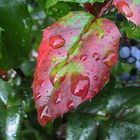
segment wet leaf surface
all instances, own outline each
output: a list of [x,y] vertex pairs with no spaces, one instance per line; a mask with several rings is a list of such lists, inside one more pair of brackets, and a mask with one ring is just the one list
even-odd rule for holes
[[[140,133],[140,121],[139,117],[140,113],[139,109],[140,105],[139,98],[140,98],[140,94],[139,87],[137,88],[133,87],[129,87],[129,88],[118,89],[114,90],[112,88],[112,91],[106,88],[100,93],[89,103],[85,103],[76,110],[77,114],[75,113],[70,113],[73,115],[69,115],[68,122],[66,139],[70,140],[81,137],[85,140],[86,140],[86,138],[87,134],[92,135],[94,135],[96,139],[105,140],[105,139],[114,140],[119,140],[126,139],[130,140],[134,139],[135,140],[139,140],[140,136],[139,131]],[[91,119],[89,118],[93,118],[90,124],[94,123],[94,125],[89,126],[88,129],[93,130],[94,130],[94,132],[90,131],[88,131],[89,133],[84,134],[83,132],[87,129],[86,123]],[[81,119],[79,118],[84,118],[84,116],[88,116],[89,120],[87,119]],[[83,127],[80,127],[79,124],[83,124]]]
[[122,13],[127,19],[131,21],[138,26],[140,26],[140,18],[139,14],[140,10],[140,2],[137,0],[114,0],[114,4],[120,13]]
[[0,58],[0,67],[4,68],[2,69],[7,69],[19,66],[27,57],[30,50],[29,41],[30,43],[30,35],[31,27],[32,23],[28,12],[27,7],[23,1],[9,0],[3,0],[1,1],[0,2],[0,26],[3,30],[1,36],[1,40],[2,42],[0,48],[0,54],[2,54]]
[[112,66],[116,63],[117,59],[117,53],[118,43],[120,35],[118,30],[116,26],[110,21],[106,19],[97,19],[92,24],[92,19],[93,17],[89,14],[82,12],[75,12],[67,15],[51,26],[45,29],[43,33],[43,37],[40,46],[38,54],[36,70],[35,71],[33,85],[33,92],[35,101],[37,106],[38,114],[38,119],[41,125],[45,125],[47,122],[52,120],[70,110],[77,107],[81,103],[90,99],[94,97],[108,80],[109,78],[109,71]]

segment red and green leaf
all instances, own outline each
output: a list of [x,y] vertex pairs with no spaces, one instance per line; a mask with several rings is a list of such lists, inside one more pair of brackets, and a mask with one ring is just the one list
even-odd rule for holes
[[113,4],[115,5],[119,12],[123,14],[126,18],[134,23],[138,26],[140,26],[140,1],[138,0],[114,0]]
[[81,103],[91,99],[95,96],[104,85],[108,81],[110,68],[116,63],[117,59],[117,53],[118,45],[120,34],[117,28],[114,23],[108,20],[103,18],[97,19],[93,22],[94,17],[88,13],[82,12],[74,12],[67,15],[59,20],[51,26],[45,29],[43,33],[43,37],[39,49],[36,68],[34,76],[33,87],[33,93],[37,108],[38,116],[39,123],[43,126],[50,121],[62,115],[72,109],[76,108]]

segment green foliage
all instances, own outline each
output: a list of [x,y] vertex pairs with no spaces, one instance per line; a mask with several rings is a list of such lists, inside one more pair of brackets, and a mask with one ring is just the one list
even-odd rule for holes
[[139,99],[140,97],[139,88],[129,87],[130,88],[117,89],[113,90],[113,89],[108,91],[106,88],[93,99],[90,103],[86,103],[82,106],[77,109],[79,111],[76,112],[81,112],[80,114],[78,113],[73,113],[73,114],[69,116],[68,120],[67,133],[67,139],[70,140],[82,139],[86,140],[95,139],[106,140],[104,139],[117,140],[130,140],[134,139],[136,140],[140,139],[140,118],[139,120],[140,113],[140,109],[139,111],[140,104]]
[[9,0],[1,0],[0,3],[0,26],[3,30],[2,32],[1,39],[2,43],[0,47],[1,47],[0,68],[1,67],[7,69],[15,67],[18,67],[21,62],[27,58],[30,49],[29,45],[31,29],[31,20],[28,12],[27,7],[23,1]]
[[[81,105],[75,110],[73,110],[65,115],[61,118],[57,118],[54,122],[49,124],[43,128],[37,123],[37,115],[32,94],[31,84],[33,79],[33,74],[35,67],[36,51],[40,43],[42,30],[59,18],[71,11],[83,11],[81,4],[84,2],[104,2],[104,0],[37,0],[37,3],[33,0],[0,0],[0,68],[5,69],[9,80],[4,81],[0,74],[0,140],[58,140],[58,139],[75,140],[140,140],[140,83],[139,85],[140,79],[135,83],[131,81],[130,83],[124,83],[118,80],[119,74],[128,73],[135,66],[131,65],[125,64],[119,60],[117,65],[111,71],[112,74],[110,82],[102,89],[99,94],[95,96],[91,102],[86,102]],[[120,20],[116,18],[116,10],[109,12],[104,16],[116,22],[122,33],[127,35],[128,39],[134,39],[139,43],[140,37],[140,28],[131,24],[123,18]],[[135,0],[136,3],[140,1]]]
[[99,2],[103,2],[106,0],[46,0],[48,1],[42,0],[37,0],[40,4],[44,6],[45,4],[45,9],[48,9],[52,6],[56,4],[61,1],[66,2],[73,2],[81,4],[88,2],[90,3]]

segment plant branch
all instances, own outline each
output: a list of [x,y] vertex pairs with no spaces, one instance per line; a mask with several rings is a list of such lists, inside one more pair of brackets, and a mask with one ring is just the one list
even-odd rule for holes
[[97,17],[99,18],[100,17],[109,9],[111,10],[113,7],[113,3],[112,5],[113,1],[114,0],[106,0],[103,7],[101,8],[100,12]]

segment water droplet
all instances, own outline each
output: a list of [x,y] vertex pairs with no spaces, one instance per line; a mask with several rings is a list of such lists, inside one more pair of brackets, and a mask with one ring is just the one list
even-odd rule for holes
[[45,66],[44,71],[47,71],[49,69],[46,67]]
[[100,58],[99,54],[95,52],[95,54],[94,52],[92,56],[97,62]]
[[50,37],[49,42],[50,40],[50,45],[55,49],[63,47],[65,43],[65,40],[59,35],[54,36]]
[[112,67],[116,62],[117,57],[115,53],[110,53],[108,56],[103,59],[103,61],[108,67]]
[[84,76],[80,74],[75,74],[77,75],[73,75],[71,78],[71,86],[70,86],[72,94],[78,96],[82,97],[83,98],[87,96],[89,88],[90,83],[89,78]]
[[60,103],[62,101],[61,98],[59,98],[56,100],[56,104]]
[[107,33],[111,33],[110,32],[109,28],[108,30],[106,30]]
[[98,88],[94,88],[93,91],[96,95],[99,91],[99,89]]
[[80,56],[80,60],[83,61],[84,61],[89,57],[85,54],[84,54]]
[[72,100],[68,101],[68,102],[67,106],[69,110],[75,109],[74,108],[74,104]]
[[107,81],[108,77],[106,76],[104,76],[104,80]]
[[87,75],[90,75],[90,72],[87,72]]
[[36,100],[38,100],[41,96],[40,92],[36,97]]
[[49,30],[52,28],[50,26],[46,28]]
[[53,57],[52,60],[52,62],[55,62],[56,61],[56,57]]
[[100,78],[99,77],[98,75],[94,75],[93,79],[96,81]]
[[127,17],[132,17],[133,16],[133,12],[128,5],[124,5],[122,8],[122,10]]
[[48,106],[45,106],[42,112],[41,117],[42,118],[45,116],[51,117],[47,114],[48,112]]
[[56,90],[54,93],[54,97],[53,98],[55,99],[53,99],[56,104],[60,103],[62,101],[61,97],[61,93],[60,90]]
[[41,87],[44,87],[46,83],[46,81],[43,81],[41,85]]

